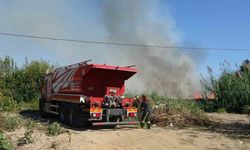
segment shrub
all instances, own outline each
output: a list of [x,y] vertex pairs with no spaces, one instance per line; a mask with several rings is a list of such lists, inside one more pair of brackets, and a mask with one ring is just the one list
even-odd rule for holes
[[52,136],[56,136],[62,133],[63,133],[63,131],[59,123],[54,122],[54,123],[48,125],[48,135]]
[[198,104],[200,108],[206,112],[216,112],[214,111],[218,110],[219,107],[217,105],[217,100],[212,100],[202,99],[198,101],[197,100],[197,104]]
[[250,115],[250,105],[245,105],[243,108],[243,112],[246,114]]
[[14,110],[19,112],[25,110],[38,110],[39,106],[39,100],[37,99],[33,99],[35,100],[32,100],[28,102],[21,102],[17,104],[16,109],[17,110]]
[[0,150],[11,150],[12,148],[12,146],[10,142],[4,137],[3,133],[0,132]]
[[220,108],[224,108],[226,112],[233,113],[244,113],[245,108],[250,105],[250,62],[249,60],[245,60],[242,64],[238,69],[239,70],[233,70],[228,62],[225,61],[221,66],[221,73],[218,77],[214,76],[211,68],[208,69],[210,77],[207,80],[203,78],[202,80],[203,90],[204,88],[204,93],[209,92],[214,92],[217,98],[217,99],[212,102],[213,103],[203,102],[201,106],[207,111],[216,111]]
[[6,131],[13,131],[22,125],[22,120],[21,118],[17,116],[13,116],[9,115],[5,116],[0,115],[0,122],[1,120],[0,125],[0,129]]
[[33,130],[28,130],[24,133],[24,137],[20,138],[18,141],[18,145],[21,146],[19,145],[29,144],[34,142],[32,135],[33,134]]
[[1,97],[0,98],[0,111],[12,111],[16,110],[17,106],[16,100],[15,102],[11,97],[3,96]]
[[4,130],[4,118],[0,113],[0,132],[3,132]]
[[21,102],[28,102],[38,98],[39,97],[40,89],[44,79],[44,75],[47,69],[49,69],[53,67],[47,62],[43,60],[34,61],[28,62],[26,58],[26,63],[23,67],[19,68],[16,67],[16,64],[13,59],[7,56],[4,58],[0,58],[0,97],[4,96],[9,98],[13,100],[18,103]]
[[14,72],[10,79],[12,82],[13,86],[10,87],[11,90],[12,88],[15,92],[13,94],[13,98],[18,102],[25,102],[30,101],[36,99],[38,99],[40,91],[40,89],[44,79],[44,75],[46,71],[46,70],[50,68],[50,66],[46,61],[40,60],[42,61],[32,61],[31,63],[26,65],[25,67],[18,70]]
[[182,127],[196,125],[204,125],[208,123],[208,120],[206,115],[195,101],[183,99],[179,99],[167,98],[169,97],[159,95],[157,92],[152,92],[152,93],[148,95],[152,102],[151,101],[151,106],[153,106],[152,115],[151,119],[152,123],[158,124],[160,126],[166,126],[170,125],[170,124],[178,127]]
[[36,122],[30,119],[26,119],[24,124],[26,128],[27,129],[29,130],[33,130],[36,126],[37,125]]
[[224,108],[220,108],[216,111],[219,113],[226,113],[226,109]]

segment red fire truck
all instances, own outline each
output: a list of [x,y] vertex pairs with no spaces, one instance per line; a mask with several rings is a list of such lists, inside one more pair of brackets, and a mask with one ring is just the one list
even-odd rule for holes
[[44,84],[42,88],[39,106],[41,116],[46,117],[51,114],[58,115],[61,122],[74,126],[81,126],[90,124],[94,126],[111,125],[133,125],[138,123],[136,118],[137,116],[137,109],[133,107],[133,98],[124,98],[125,86],[125,81],[137,73],[137,69],[132,66],[123,67],[106,65],[107,64],[88,64],[89,61],[83,62],[63,67],[54,70],[46,73]]

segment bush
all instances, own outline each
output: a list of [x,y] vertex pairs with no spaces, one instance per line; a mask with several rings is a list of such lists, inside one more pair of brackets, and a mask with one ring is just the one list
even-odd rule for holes
[[3,132],[4,130],[4,118],[0,113],[0,132]]
[[219,108],[217,111],[217,113],[226,113],[226,109],[224,108]]
[[1,97],[0,98],[0,111],[12,111],[16,110],[17,106],[16,100],[15,102],[12,98],[4,96],[3,96]]
[[0,97],[0,112],[18,112],[29,109],[30,110],[38,110],[39,104],[39,100],[37,99],[27,102],[20,102],[18,103],[14,100],[12,98],[3,96],[4,97]]
[[36,127],[37,123],[34,121],[30,119],[26,119],[24,124],[26,128],[26,129],[31,130],[32,130]]
[[11,150],[12,148],[12,146],[10,142],[4,137],[3,133],[0,132],[0,150]]
[[19,111],[28,110],[26,109],[31,110],[38,110],[39,106],[39,100],[38,99],[34,99],[34,100],[27,102],[21,102],[17,104],[16,109],[15,111],[21,112]]
[[245,105],[243,108],[243,112],[246,114],[250,115],[250,105]]
[[9,116],[11,115],[4,116],[0,115],[0,130],[5,131],[13,131],[22,125],[22,123],[23,123],[21,118],[17,116]]
[[28,130],[24,133],[24,137],[20,138],[18,141],[18,145],[21,146],[19,145],[29,144],[34,142],[32,135],[33,134],[33,130]]
[[[16,67],[16,64],[13,59],[7,56],[4,58],[0,58],[0,100],[4,96],[5,99],[9,99],[9,100],[5,100],[7,104],[11,100],[13,100],[18,103],[23,102],[29,102],[33,100],[37,100],[39,96],[41,86],[43,82],[46,70],[52,68],[52,66],[47,62],[43,60],[36,61],[32,61],[29,63],[26,59],[26,63],[23,67],[19,68]],[[0,110],[2,106],[0,106]],[[9,106],[4,106],[7,107]],[[7,110],[9,109],[8,107]]]
[[250,105],[250,64],[249,60],[245,60],[239,68],[238,70],[232,70],[230,65],[228,62],[224,62],[221,66],[221,73],[218,78],[214,76],[211,68],[208,69],[209,71],[210,76],[208,80],[204,79],[203,77],[202,82],[204,93],[209,92],[214,92],[217,98],[216,100],[215,100],[211,103],[207,102],[203,102],[202,107],[207,111],[218,111],[219,108],[224,108],[226,112],[233,113],[244,113],[244,111],[245,107]]
[[54,122],[54,123],[48,125],[48,135],[52,136],[56,136],[62,133],[63,133],[63,131],[59,123]]
[[219,108],[219,106],[217,104],[217,100],[212,100],[202,99],[198,101],[197,102],[197,103],[201,109],[205,111],[206,112],[216,112]]
[[23,68],[20,69],[14,72],[10,79],[13,85],[13,86],[9,87],[15,91],[13,94],[13,99],[17,101],[18,102],[26,102],[31,101],[35,99],[38,99],[40,93],[40,89],[44,79],[44,75],[47,69],[51,68],[50,67],[48,63],[44,61],[32,61],[32,62]]

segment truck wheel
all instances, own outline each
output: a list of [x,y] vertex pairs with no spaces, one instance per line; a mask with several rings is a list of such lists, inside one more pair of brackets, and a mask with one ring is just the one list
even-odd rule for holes
[[72,106],[69,108],[69,118],[68,116],[69,120],[69,124],[72,126],[77,126],[77,112],[78,108],[74,105],[70,105]]
[[42,99],[39,99],[39,106],[40,116],[43,118],[47,118],[48,116],[48,115],[45,111],[45,105]]
[[69,110],[63,106],[61,106],[60,115],[60,121],[65,124],[69,124]]

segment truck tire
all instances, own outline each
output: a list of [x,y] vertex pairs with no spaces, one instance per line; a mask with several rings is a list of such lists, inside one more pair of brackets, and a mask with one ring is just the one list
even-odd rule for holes
[[73,104],[72,104],[69,109],[69,117],[68,115],[69,124],[74,127],[78,126],[78,120],[77,122],[78,118],[77,120],[78,109],[77,105]]
[[69,124],[69,110],[66,106],[65,108],[65,105],[61,105],[60,108],[60,114],[59,118],[60,116],[60,121],[65,124]]
[[91,123],[88,121],[89,117],[89,113],[87,113],[87,114],[81,111],[79,105],[75,104],[72,104],[69,109],[69,114],[68,112],[69,116],[68,114],[69,122],[70,126],[77,127],[87,127],[91,126]]
[[49,114],[45,112],[45,107],[44,100],[43,99],[39,99],[39,106],[40,116],[43,118],[48,118],[49,116]]

